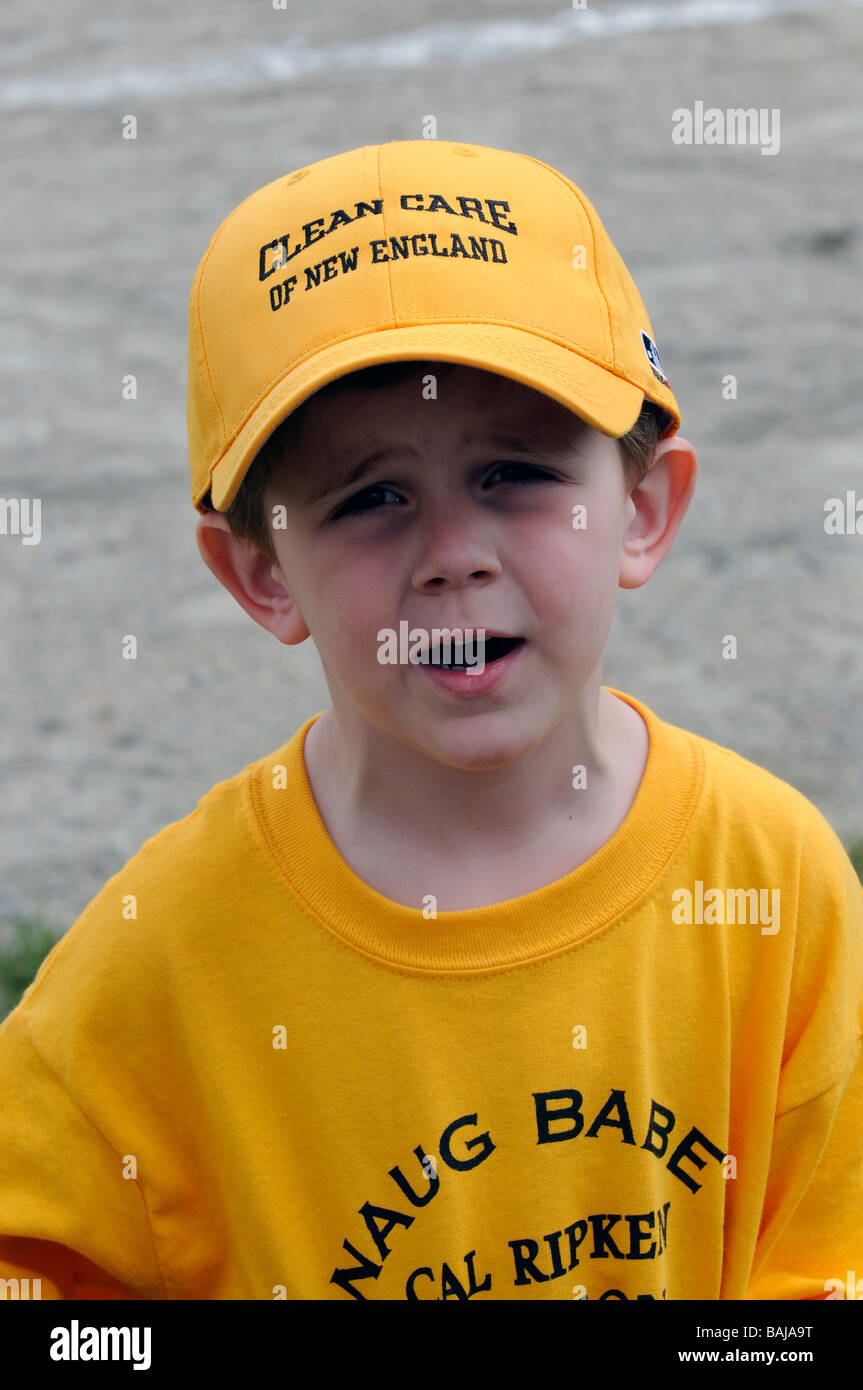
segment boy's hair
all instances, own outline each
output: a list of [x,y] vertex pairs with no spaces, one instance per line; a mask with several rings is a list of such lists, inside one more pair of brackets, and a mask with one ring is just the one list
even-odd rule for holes
[[[269,523],[264,511],[263,494],[271,467],[286,456],[296,444],[302,427],[305,406],[312,400],[327,399],[346,390],[372,390],[398,384],[414,373],[421,364],[413,360],[375,365],[346,374],[323,387],[288,416],[270,436],[249,467],[237,493],[224,514],[234,537],[252,543],[274,564],[276,560]],[[640,415],[631,429],[616,441],[620,447],[626,487],[629,494],[641,482],[652,464],[654,449],[673,418],[657,404],[645,398]],[[516,385],[509,378],[494,376],[489,385],[493,391]],[[436,362],[432,364],[437,377],[445,375],[455,364]],[[201,502],[205,509],[212,510],[209,491]]]

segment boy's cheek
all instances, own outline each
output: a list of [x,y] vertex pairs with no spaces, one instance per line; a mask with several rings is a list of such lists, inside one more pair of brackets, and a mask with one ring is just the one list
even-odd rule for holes
[[580,537],[548,548],[537,557],[537,563],[531,573],[519,567],[518,578],[537,605],[549,606],[551,610],[566,609],[568,601],[581,597],[596,602],[597,598],[608,589],[617,585],[619,560],[616,554],[584,537]]

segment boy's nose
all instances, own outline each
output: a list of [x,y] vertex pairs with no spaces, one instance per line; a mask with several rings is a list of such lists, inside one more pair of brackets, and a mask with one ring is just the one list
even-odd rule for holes
[[413,582],[415,588],[440,587],[444,584],[460,587],[471,581],[475,582],[491,580],[502,573],[502,563],[490,528],[477,518],[458,517],[448,513],[419,524],[418,555],[414,571]]

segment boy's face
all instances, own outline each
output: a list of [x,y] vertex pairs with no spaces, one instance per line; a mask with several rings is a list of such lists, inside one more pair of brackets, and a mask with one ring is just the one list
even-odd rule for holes
[[[271,531],[279,565],[267,576],[279,596],[265,625],[290,644],[312,634],[322,660],[339,723],[350,730],[359,721],[444,763],[463,768],[494,767],[514,761],[539,743],[595,677],[597,689],[619,583],[643,583],[622,575],[627,527],[632,555],[641,554],[638,510],[627,494],[618,444],[537,391],[472,368],[454,367],[440,378],[437,400],[423,398],[424,363],[407,381],[383,389],[345,392],[322,402],[311,399],[297,447],[270,475],[264,498],[266,516],[280,503],[286,508],[286,528]],[[398,631],[405,620],[409,629],[479,628],[523,639],[515,660],[492,688],[480,695],[442,688],[425,664],[380,664],[380,630]],[[361,480],[321,496],[331,483],[383,449]],[[573,527],[573,508],[585,507],[587,526]]]

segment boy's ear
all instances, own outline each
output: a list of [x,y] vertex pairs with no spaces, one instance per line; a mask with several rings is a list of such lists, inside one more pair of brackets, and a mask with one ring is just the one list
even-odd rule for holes
[[310,634],[297,605],[288,590],[278,567],[252,543],[234,536],[223,513],[212,511],[200,515],[196,531],[197,544],[204,562],[219,581],[254,620],[285,644],[293,645],[306,639]]
[[619,576],[619,588],[638,588],[647,582],[670,548],[693,495],[697,473],[697,456],[692,445],[678,434],[660,441],[656,446],[652,466],[632,493],[626,504],[627,520],[623,538]]

